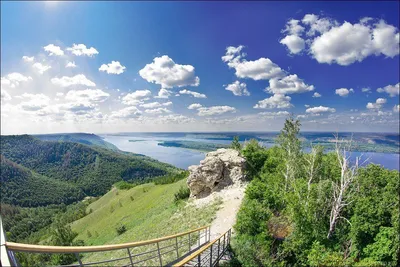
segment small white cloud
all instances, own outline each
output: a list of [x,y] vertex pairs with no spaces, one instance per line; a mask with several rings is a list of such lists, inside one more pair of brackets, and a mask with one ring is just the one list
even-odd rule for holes
[[107,72],[109,74],[117,74],[117,75],[121,74],[125,71],[126,67],[121,65],[119,61],[112,61],[111,63],[107,64],[102,64],[100,68],[99,67],[99,71]]
[[184,94],[191,95],[196,98],[207,98],[205,94],[203,94],[196,92],[185,89],[178,92],[181,94]]
[[399,113],[400,111],[400,105],[396,105],[393,107],[393,111]]
[[165,108],[158,108],[154,109],[146,109],[145,112],[151,114],[155,114],[170,113],[171,111]]
[[261,112],[258,114],[264,117],[269,118],[284,117],[289,115],[290,113],[287,111],[280,111],[276,112]]
[[319,107],[314,107],[306,109],[306,113],[318,114],[323,113],[330,112],[332,113],[337,111],[333,108],[331,108],[323,106],[317,106]]
[[274,94],[287,94],[300,93],[309,92],[314,90],[314,86],[312,85],[305,84],[303,80],[299,78],[296,74],[292,74],[294,75],[289,75],[281,79],[271,79],[269,82],[270,86],[265,90],[268,92]]
[[38,71],[38,73],[42,74],[48,70],[51,69],[51,66],[47,65],[44,65],[38,62],[35,63],[31,66]]
[[58,78],[56,77],[51,79],[51,82],[56,85],[63,87],[67,87],[77,85],[82,85],[91,87],[96,86],[96,84],[88,79],[84,74],[79,74],[71,77],[65,76]]
[[57,97],[61,97],[65,95],[64,94],[63,92],[57,92],[56,95]]
[[225,90],[231,91],[235,96],[249,96],[250,94],[245,83],[241,83],[238,81],[233,82],[235,83],[230,84],[225,87]]
[[378,98],[375,103],[372,103],[370,102],[365,106],[369,109],[381,109],[382,107],[387,101],[385,98]]
[[33,94],[25,93],[20,96],[16,97],[19,98],[26,99],[26,101],[20,102],[19,107],[26,111],[37,111],[49,105],[50,101],[49,97],[43,94]]
[[77,56],[87,56],[92,57],[95,55],[100,53],[93,47],[87,48],[86,45],[82,44],[73,44],[73,46],[66,49],[67,51],[71,51],[71,53]]
[[170,100],[169,102],[161,103],[157,102],[153,102],[144,104],[140,104],[140,106],[145,108],[150,109],[156,108],[164,106],[169,106],[173,104]]
[[67,68],[73,68],[77,67],[74,61],[70,62],[66,62],[68,63],[64,66]]
[[237,110],[233,107],[227,106],[213,106],[209,107],[201,107],[197,109],[198,111],[198,115],[201,116],[210,116],[223,114],[228,112],[235,113],[236,111]]
[[382,88],[378,88],[377,91],[377,92],[381,93],[386,92],[391,97],[395,97],[395,96],[400,94],[400,83],[399,83],[395,85],[389,85]]
[[117,111],[113,111],[110,116],[112,118],[121,119],[125,119],[136,118],[142,114],[142,112],[137,108],[133,106],[131,106],[119,110]]
[[171,91],[164,88],[163,88],[159,90],[158,95],[153,98],[161,98],[168,99],[169,97],[169,95],[170,97],[172,93]]
[[35,58],[34,56],[30,57],[26,56],[23,56],[22,58],[24,62],[33,62]]
[[9,74],[4,77],[1,77],[1,87],[7,87],[14,88],[18,86],[22,82],[26,82],[32,80],[32,77],[28,76],[24,76],[24,75],[20,73],[15,72]]
[[167,88],[189,86],[198,86],[200,82],[200,78],[195,75],[195,68],[190,65],[181,65],[174,62],[171,58],[166,55],[154,58],[153,62],[147,65],[139,71],[139,75],[144,79],[149,82],[161,85],[163,88]]
[[281,40],[280,41],[281,44],[286,45],[291,54],[297,54],[301,52],[305,47],[305,43],[304,39],[296,35],[287,35]]
[[289,108],[293,106],[290,102],[291,98],[291,97],[283,95],[284,94],[274,94],[274,95],[270,97],[260,101],[252,108],[261,109],[285,108]]
[[353,88],[352,90],[351,88],[350,90],[346,88],[339,88],[341,89],[337,89],[335,90],[335,94],[336,94],[342,97],[346,97],[348,96],[350,92],[354,92]]
[[54,55],[58,56],[62,56],[64,55],[64,51],[62,50],[61,49],[59,46],[55,46],[54,44],[50,44],[48,45],[44,47],[43,47],[45,51],[49,53],[50,56]]
[[85,101],[91,102],[95,102],[100,103],[98,102],[103,102],[111,95],[99,89],[86,89],[84,90],[71,90],[66,94],[65,99],[76,102],[87,102]]
[[142,104],[142,101],[147,100],[148,100],[151,95],[151,91],[147,90],[137,90],[136,92],[130,93],[126,95],[122,98],[122,103],[126,105],[135,105]]
[[193,110],[194,109],[198,109],[202,107],[202,105],[198,103],[194,103],[190,105],[189,104],[188,109]]
[[322,95],[317,92],[315,92],[312,97],[317,98],[321,97]]
[[366,88],[362,88],[362,92],[364,93],[368,93],[371,92],[371,88],[367,87]]

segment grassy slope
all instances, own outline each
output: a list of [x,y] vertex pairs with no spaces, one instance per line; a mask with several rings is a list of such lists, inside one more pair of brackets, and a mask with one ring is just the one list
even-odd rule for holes
[[[88,206],[88,210],[92,209],[92,213],[72,224],[72,229],[79,234],[77,238],[85,241],[85,245],[90,245],[113,244],[151,239],[192,229],[206,225],[210,223],[214,217],[219,205],[218,201],[200,209],[192,207],[183,208],[185,203],[178,205],[173,204],[174,194],[180,187],[186,183],[185,179],[172,184],[160,185],[155,185],[151,183],[138,186],[129,190],[121,190],[113,189],[95,202]],[[125,256],[124,251],[109,252],[89,254],[85,257],[84,262],[113,257],[120,255]],[[115,229],[117,225],[123,223],[126,227],[128,231],[118,236]],[[92,237],[88,237],[88,230]],[[134,200],[129,199],[132,196]]]

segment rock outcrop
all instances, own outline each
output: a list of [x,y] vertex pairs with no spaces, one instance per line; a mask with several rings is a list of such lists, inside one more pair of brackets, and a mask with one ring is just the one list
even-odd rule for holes
[[240,186],[245,180],[245,172],[246,160],[240,156],[239,152],[233,149],[217,149],[219,150],[207,153],[205,159],[200,162],[200,165],[193,165],[188,168],[190,173],[187,182],[191,192],[191,197],[200,198],[204,197],[214,192],[229,186]]

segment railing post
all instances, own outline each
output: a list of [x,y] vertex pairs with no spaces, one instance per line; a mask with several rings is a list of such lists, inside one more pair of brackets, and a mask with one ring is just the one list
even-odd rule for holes
[[130,250],[131,249],[127,248],[128,253],[131,264],[132,267],[134,266],[133,263],[133,262]]
[[190,232],[189,234],[188,240],[189,238],[188,242],[189,240],[189,253],[191,250],[191,243]]
[[179,258],[179,254],[178,247],[179,249],[178,244],[178,237],[176,237],[176,247],[177,259]]
[[208,242],[212,241],[210,239],[211,235],[211,231],[210,227],[208,227],[209,231],[208,240]]
[[201,267],[201,258],[199,253],[198,258],[198,266]]
[[160,266],[162,266],[162,259],[160,251],[159,242],[157,242],[157,246],[158,254],[159,258]]
[[219,261],[220,253],[220,237],[218,240],[218,248],[217,253],[218,251],[217,256],[217,261]]
[[213,245],[211,245],[210,248],[210,267],[212,267],[213,258],[212,257],[212,249]]
[[224,253],[225,249],[225,237],[226,233],[225,232],[223,236],[224,240],[223,238],[223,244],[222,248],[224,248],[222,250]]
[[198,243],[198,247],[200,247],[201,231],[200,229],[199,231]]
[[79,256],[79,253],[74,253],[78,261],[80,267],[81,265],[83,267],[84,266]]

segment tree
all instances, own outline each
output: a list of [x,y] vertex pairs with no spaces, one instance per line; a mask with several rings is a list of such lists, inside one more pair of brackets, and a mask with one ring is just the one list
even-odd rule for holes
[[240,151],[242,147],[239,141],[239,137],[237,136],[236,135],[233,139],[233,140],[230,146],[231,148],[236,150],[240,152]]
[[292,115],[287,119],[285,121],[284,127],[276,140],[284,152],[284,156],[283,159],[285,163],[285,170],[283,174],[285,178],[285,190],[288,190],[288,184],[292,183],[299,171],[299,164],[301,157],[301,143],[298,137],[301,125],[299,120],[294,120],[293,115]]

